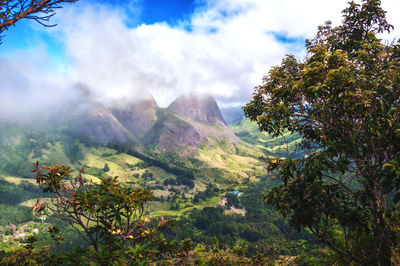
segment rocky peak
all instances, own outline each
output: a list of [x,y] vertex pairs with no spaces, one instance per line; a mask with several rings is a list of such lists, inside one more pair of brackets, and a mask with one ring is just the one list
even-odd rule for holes
[[168,110],[170,112],[178,115],[189,120],[195,121],[208,124],[214,125],[225,126],[226,123],[217,104],[215,99],[211,96],[188,95],[190,96],[182,96],[178,98],[169,105]]
[[112,110],[112,112],[122,125],[130,131],[134,135],[138,137],[143,137],[149,129],[153,126],[157,119],[157,111],[158,107],[153,97],[149,96],[147,98],[125,104],[116,105]]
[[75,117],[72,122],[74,127],[76,131],[85,135],[95,141],[105,145],[111,142],[122,142],[135,141],[135,139],[114,116],[110,110],[104,106],[98,103],[89,103],[77,110]]

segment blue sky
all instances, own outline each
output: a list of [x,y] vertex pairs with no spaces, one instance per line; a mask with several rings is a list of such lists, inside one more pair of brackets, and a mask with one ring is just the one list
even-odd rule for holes
[[[111,8],[122,8],[127,14],[127,18],[125,22],[129,27],[134,27],[141,24],[153,24],[159,22],[165,22],[171,25],[175,25],[189,17],[193,13],[195,9],[201,6],[201,1],[183,0],[148,0],[134,1],[120,0],[81,0],[81,2],[86,2],[90,4],[99,4],[108,6]],[[22,19],[15,26],[5,33],[6,37],[4,38],[3,43],[0,47],[0,56],[6,56],[14,52],[21,50],[27,49],[42,41],[46,44],[48,52],[54,56],[59,56],[62,51],[62,43],[51,35],[41,31],[32,30],[32,21]],[[139,12],[139,16],[133,13]],[[129,18],[133,15],[134,19]]]
[[[201,7],[205,3],[199,0],[195,1],[191,0],[132,0],[89,0],[86,2],[101,4],[116,8],[121,8],[125,10],[129,13],[131,12],[136,13],[138,9],[140,13],[138,22],[135,18],[132,22],[128,19],[127,23],[133,26],[141,23],[150,24],[158,22],[166,22],[171,25],[175,25],[178,21],[187,19],[193,13],[195,9]],[[136,17],[136,14],[133,15]]]
[[190,0],[182,0],[178,1],[174,0],[149,0],[141,2],[143,3],[140,19],[142,23],[148,24],[152,24],[156,22],[160,22],[165,21],[172,25],[176,24],[180,20],[187,19],[197,6],[195,2]]
[[[112,9],[123,9],[127,16],[123,22],[130,28],[143,24],[152,24],[165,22],[171,26],[176,26],[190,20],[190,16],[197,10],[205,8],[205,1],[197,0],[139,0],[135,1],[119,0],[81,0],[81,2],[85,2],[93,5],[98,4],[106,6]],[[3,43],[0,47],[0,56],[9,56],[21,50],[25,50],[31,48],[39,43],[45,45],[46,49],[51,56],[58,59],[63,57],[64,50],[62,42],[50,34],[40,30],[36,30],[38,27],[33,21],[22,19],[15,26],[5,33],[5,37]],[[300,36],[292,37],[288,37],[285,32],[270,32],[278,41],[292,46],[297,44],[301,46],[304,42],[305,38]],[[184,29],[190,31],[190,24]]]
[[[143,24],[153,24],[159,22],[165,22],[171,25],[176,25],[181,21],[188,19],[195,9],[202,6],[201,1],[185,0],[142,0],[138,1],[116,0],[81,0],[81,2],[86,2],[90,4],[99,4],[107,6],[111,8],[119,8],[124,10],[128,16],[125,22],[129,27],[134,27]],[[39,42],[44,42],[50,55],[57,57],[63,57],[63,44],[53,36],[42,31],[37,31],[32,29],[32,21],[22,19],[15,26],[5,33],[5,37],[3,43],[0,47],[0,56],[7,56],[16,52],[27,49],[35,45]]]
[[[76,3],[67,5],[57,13],[53,20],[58,26],[54,28],[45,28],[31,21],[23,20],[6,32],[0,50],[0,91],[3,96],[0,100],[0,114],[5,107],[12,109],[13,103],[21,104],[21,90],[27,107],[32,103],[32,99],[39,99],[47,104],[55,104],[67,97],[80,97],[84,86],[85,95],[90,95],[91,99],[109,105],[122,100],[133,101],[151,93],[161,107],[165,107],[180,94],[189,93],[211,94],[222,105],[243,105],[250,99],[255,86],[259,85],[271,66],[277,65],[286,54],[293,54],[301,61],[304,57],[304,40],[315,35],[317,26],[330,19],[337,25],[341,20],[341,12],[347,5],[347,0],[284,0],[276,1],[254,0],[81,0]],[[387,39],[400,36],[400,18],[395,11],[400,10],[400,0],[382,0],[383,7],[388,10],[388,19],[395,27],[395,32]]]

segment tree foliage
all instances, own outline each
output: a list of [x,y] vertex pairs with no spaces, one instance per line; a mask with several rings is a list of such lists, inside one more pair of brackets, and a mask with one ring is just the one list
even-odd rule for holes
[[397,202],[400,198],[400,42],[384,43],[376,35],[394,28],[387,22],[380,0],[362,0],[360,4],[352,1],[343,12],[343,24],[334,28],[329,21],[319,28],[315,38],[306,42],[307,58],[302,62],[289,55],[283,59],[281,65],[272,68],[260,86],[256,87],[252,101],[244,107],[246,116],[257,122],[260,130],[279,136],[286,130],[299,133],[302,137],[300,145],[307,153],[304,158],[277,158],[269,160],[268,169],[284,181],[281,185],[270,190],[265,197],[281,214],[289,217],[292,224],[298,228],[308,227],[319,241],[323,242],[337,253],[342,263],[390,263],[394,250],[399,244],[399,215]]
[[[100,178],[100,183],[85,184],[81,172],[77,177],[72,177],[70,168],[60,165],[54,165],[50,167],[40,167],[38,162],[32,171],[36,173],[36,180],[45,192],[55,193],[56,197],[47,202],[39,199],[33,208],[37,213],[60,218],[68,223],[80,233],[90,246],[82,252],[90,260],[97,263],[106,263],[118,261],[122,263],[134,263],[138,261],[145,261],[146,255],[150,258],[158,254],[168,252],[172,247],[168,241],[158,235],[159,231],[169,225],[169,221],[163,218],[158,222],[151,223],[149,218],[145,218],[146,203],[152,199],[152,192],[143,188],[136,188],[124,186],[118,182],[117,177]],[[122,256],[123,261],[117,259]],[[78,260],[73,263],[80,263]]]
[[39,23],[44,26],[51,27],[56,25],[54,24],[49,24],[50,20],[55,14],[55,9],[61,8],[63,3],[72,3],[78,0],[0,0],[0,44],[2,39],[1,34],[5,31],[9,29],[9,27],[14,26],[17,21],[24,18],[27,19],[31,19]]

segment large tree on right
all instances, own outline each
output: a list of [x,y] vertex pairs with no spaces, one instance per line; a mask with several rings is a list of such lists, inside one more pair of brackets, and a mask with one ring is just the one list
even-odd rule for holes
[[286,131],[297,132],[303,137],[299,145],[305,150],[305,156],[299,159],[287,158],[274,158],[269,160],[267,169],[282,179],[283,183],[267,192],[265,199],[283,215],[288,217],[292,225],[298,228],[308,228],[315,236],[315,240],[323,243],[337,254],[340,264],[385,264],[395,263],[400,245],[400,214],[398,202],[400,195],[400,41],[385,43],[378,38],[377,34],[390,31],[393,27],[387,22],[380,0],[362,0],[361,3],[350,2],[348,7],[343,11],[343,20],[341,26],[333,27],[330,22],[318,28],[316,38],[306,42],[307,55],[305,60],[299,61],[292,56],[286,56],[280,65],[272,68],[260,86],[256,87],[252,101],[243,108],[246,116],[257,122],[261,130],[277,136]]

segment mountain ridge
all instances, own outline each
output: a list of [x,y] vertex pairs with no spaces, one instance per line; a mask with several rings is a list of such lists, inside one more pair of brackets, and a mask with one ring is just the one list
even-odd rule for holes
[[207,124],[211,124],[223,126],[227,125],[217,104],[215,100],[212,96],[206,95],[183,95],[174,100],[168,107],[167,110],[173,113],[183,117],[187,119]]
[[90,103],[85,105],[85,107],[78,110],[73,121],[73,128],[78,132],[103,145],[107,145],[111,143],[132,143],[139,148],[148,145],[152,146],[152,148],[161,152],[169,151],[178,153],[182,151],[186,151],[182,154],[191,154],[192,150],[199,148],[201,144],[211,139],[223,138],[235,142],[241,141],[229,128],[223,117],[218,105],[212,96],[199,96],[192,95],[179,97],[166,108],[159,108],[152,96],[135,102],[130,102],[109,108],[99,103]]

